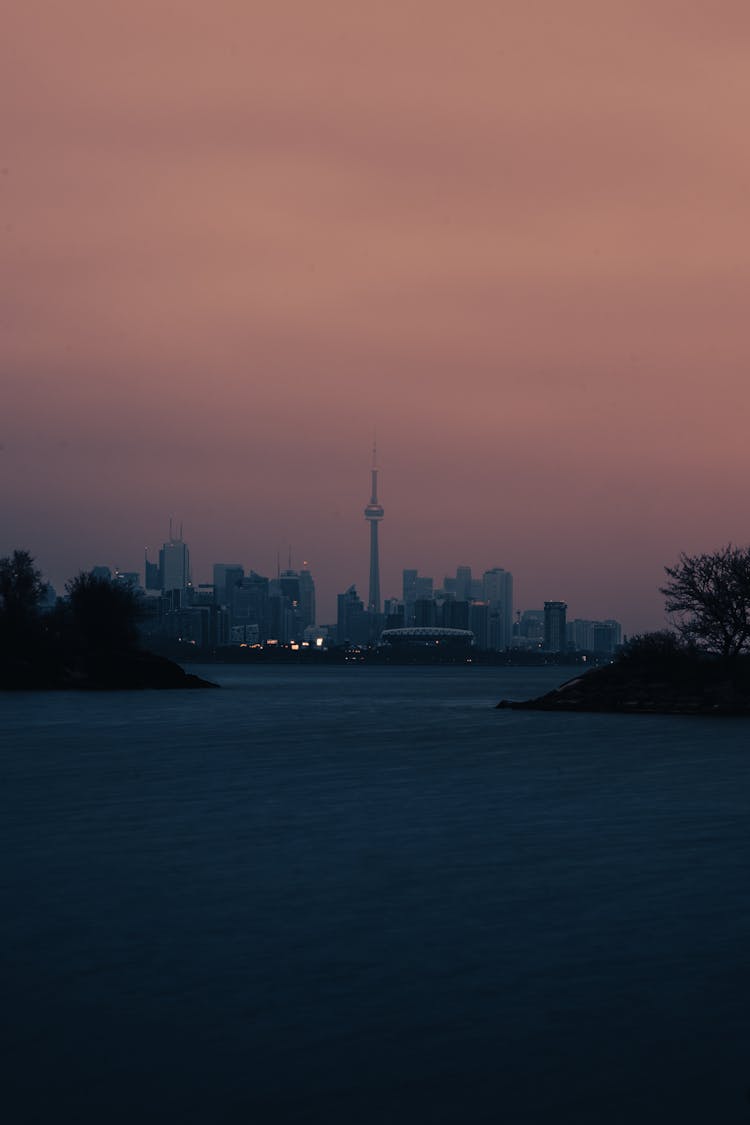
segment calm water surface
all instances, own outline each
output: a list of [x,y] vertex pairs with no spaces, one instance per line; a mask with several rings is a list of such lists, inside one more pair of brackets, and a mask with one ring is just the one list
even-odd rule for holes
[[2,804],[2,1074],[0,1120],[8,1122],[100,1121],[402,1123],[492,1122],[519,1123],[750,1122],[750,727],[745,721],[496,712],[497,699],[540,693],[566,677],[557,669],[251,669],[226,666],[203,671],[224,685],[222,692],[0,695]]

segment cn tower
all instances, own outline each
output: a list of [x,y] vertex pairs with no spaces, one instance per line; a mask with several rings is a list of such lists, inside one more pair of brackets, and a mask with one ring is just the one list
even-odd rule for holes
[[371,476],[371,495],[369,503],[364,511],[365,519],[370,523],[370,566],[368,612],[379,615],[381,608],[378,537],[378,522],[383,519],[384,510],[378,500],[377,487],[378,470],[376,460],[376,446],[373,444]]

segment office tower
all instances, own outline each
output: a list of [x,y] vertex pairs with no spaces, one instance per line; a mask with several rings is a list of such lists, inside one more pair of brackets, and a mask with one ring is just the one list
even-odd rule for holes
[[433,578],[428,576],[417,576],[415,583],[415,596],[416,600],[431,600],[434,595],[434,588]]
[[162,585],[160,567],[158,563],[153,563],[148,560],[148,551],[146,548],[144,559],[144,571],[145,569],[144,583],[145,589],[153,591],[162,589]]
[[603,621],[580,619],[576,619],[566,623],[566,638],[568,647],[578,651],[612,655],[621,643],[622,630],[619,623],[611,619]]
[[395,598],[384,599],[383,611],[385,619],[385,626],[387,629],[400,628],[404,628],[404,603]]
[[457,600],[452,598],[444,601],[442,608],[442,625],[444,628],[469,629],[470,611],[470,604],[468,600]]
[[316,600],[314,580],[309,569],[305,565],[299,573],[300,607],[300,616],[303,630],[316,625]]
[[232,591],[234,586],[245,577],[244,568],[238,564],[213,564],[213,573],[214,599],[217,605],[232,606]]
[[607,619],[601,624],[608,629],[610,634],[611,650],[613,653],[622,643],[622,628],[621,623],[613,619]]
[[352,584],[346,592],[337,596],[337,644],[343,644],[347,642],[362,644],[368,642],[370,629],[369,615],[357,593],[356,588]]
[[292,608],[297,612],[300,602],[300,582],[298,572],[291,569],[286,569],[279,573],[277,580],[279,592],[288,599]]
[[257,627],[259,641],[264,642],[270,634],[269,579],[251,571],[249,575],[236,582],[231,589],[231,623],[233,627],[241,626],[245,628]]
[[544,647],[547,652],[564,652],[566,648],[566,616],[567,604],[560,601],[545,601],[544,606]]
[[513,579],[511,573],[498,566],[484,572],[482,580],[482,600],[490,606],[490,614],[493,619],[492,635],[490,641],[491,647],[501,651],[510,647],[513,627]]
[[301,639],[305,629],[315,625],[316,610],[314,581],[308,568],[304,568],[299,572],[290,568],[280,572],[278,579],[279,592],[288,599],[292,612],[293,621],[292,634],[293,639]]
[[468,628],[473,632],[477,649],[488,649],[492,647],[490,643],[490,607],[486,602],[474,601],[469,606]]
[[456,571],[455,584],[454,590],[456,599],[460,601],[469,601],[471,597],[472,574],[471,567],[467,566],[459,566]]
[[417,569],[404,569],[402,573],[402,590],[403,600],[405,604],[413,603],[416,596],[415,590],[418,573]]
[[[297,639],[297,602],[285,591],[290,589],[290,575],[286,572],[282,572],[277,579],[272,579],[269,583],[269,637],[275,640],[280,644],[285,644],[292,640]],[[295,588],[294,592],[298,592],[295,580]]]
[[168,541],[164,543],[159,555],[159,565],[162,583],[162,591],[167,592],[177,590],[185,590],[190,584],[189,550],[182,538],[182,525],[180,529],[180,534],[178,538],[172,536],[172,523],[170,519],[170,536]]
[[379,564],[378,533],[378,524],[384,515],[384,511],[378,500],[377,487],[378,468],[376,466],[376,447],[373,445],[371,476],[371,495],[369,503],[363,512],[370,525],[370,563],[368,613],[379,614],[381,606]]

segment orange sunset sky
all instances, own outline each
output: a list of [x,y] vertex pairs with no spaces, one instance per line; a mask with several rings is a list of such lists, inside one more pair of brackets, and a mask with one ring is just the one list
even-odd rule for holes
[[23,0],[6,13],[3,32],[0,149],[0,496],[0,554],[27,547],[54,585],[96,563],[141,570],[145,545],[155,554],[173,516],[184,524],[196,581],[209,581],[212,562],[236,562],[269,575],[291,544],[294,565],[308,559],[318,585],[320,621],[333,619],[335,594],[354,581],[366,597],[369,534],[363,517],[373,430],[377,429],[381,474],[383,595],[398,595],[406,565],[440,579],[460,564],[513,571],[518,609],[564,598],[573,617],[619,617],[628,633],[662,624],[661,569],[678,555],[750,540],[748,488],[750,7],[726,0],[589,0],[334,2]]

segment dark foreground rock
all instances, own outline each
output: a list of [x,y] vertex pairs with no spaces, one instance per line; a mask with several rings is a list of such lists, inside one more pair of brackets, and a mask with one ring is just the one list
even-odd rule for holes
[[596,669],[568,681],[556,689],[540,697],[525,701],[502,700],[497,707],[518,710],[537,710],[541,711],[750,716],[750,686],[747,664],[743,661],[729,668],[717,661],[681,657],[661,665],[649,661],[642,664],[627,660]]
[[0,688],[12,690],[108,690],[179,689],[214,688],[218,685],[186,672],[172,660],[145,651],[132,651],[89,654],[87,659],[61,666],[20,659],[6,661],[0,670]]

